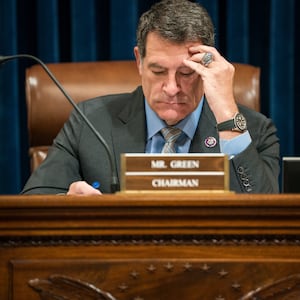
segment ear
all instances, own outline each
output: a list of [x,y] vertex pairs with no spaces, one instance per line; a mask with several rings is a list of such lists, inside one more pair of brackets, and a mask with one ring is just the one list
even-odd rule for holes
[[135,47],[134,48],[134,53],[137,65],[138,70],[140,75],[141,75],[142,71],[142,62],[140,54],[137,46]]

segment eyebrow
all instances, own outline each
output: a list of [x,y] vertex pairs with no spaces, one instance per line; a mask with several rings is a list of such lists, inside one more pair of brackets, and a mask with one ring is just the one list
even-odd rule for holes
[[[157,63],[149,63],[148,67],[151,68],[167,69],[167,68]],[[189,67],[184,65],[180,66],[179,65],[178,69],[189,69],[193,70]]]
[[154,67],[155,68],[166,69],[166,68],[156,63],[149,63],[148,67],[150,68]]

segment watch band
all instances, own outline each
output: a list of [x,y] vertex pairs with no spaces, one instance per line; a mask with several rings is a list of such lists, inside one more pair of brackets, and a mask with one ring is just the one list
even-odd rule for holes
[[234,120],[235,119],[231,119],[226,121],[225,121],[218,124],[217,123],[217,127],[218,131],[227,131],[231,130],[235,127]]
[[247,123],[245,117],[239,112],[234,115],[234,118],[217,124],[217,127],[218,131],[229,131],[244,132],[246,129],[247,131]]

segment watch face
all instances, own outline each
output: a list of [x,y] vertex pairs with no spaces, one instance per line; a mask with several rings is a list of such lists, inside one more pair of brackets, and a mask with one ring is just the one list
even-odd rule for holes
[[247,128],[246,120],[244,116],[241,114],[239,113],[235,116],[234,120],[235,124],[235,127],[242,131],[246,130]]

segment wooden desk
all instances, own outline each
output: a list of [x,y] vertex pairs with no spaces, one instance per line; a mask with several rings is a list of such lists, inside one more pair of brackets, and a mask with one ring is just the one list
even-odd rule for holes
[[[6,300],[65,299],[172,300],[182,299],[195,300],[276,299],[300,299],[300,195],[245,195],[223,194],[170,194],[121,194],[89,197],[57,196],[0,196],[0,299]],[[67,298],[54,298],[59,295]]]

